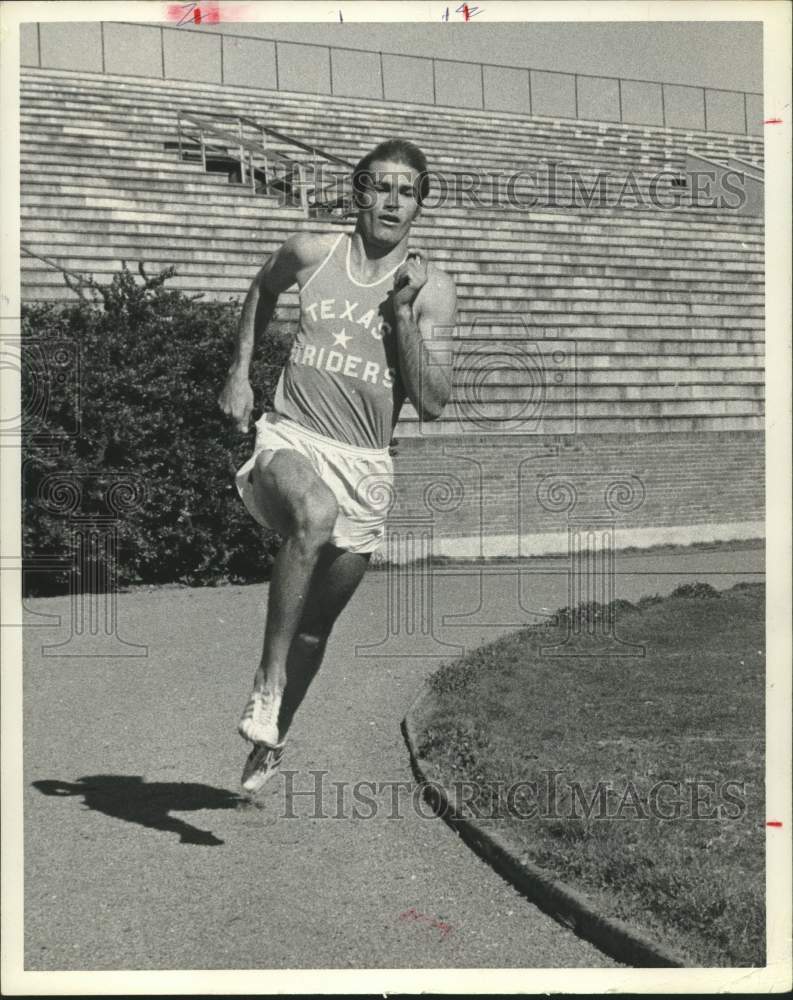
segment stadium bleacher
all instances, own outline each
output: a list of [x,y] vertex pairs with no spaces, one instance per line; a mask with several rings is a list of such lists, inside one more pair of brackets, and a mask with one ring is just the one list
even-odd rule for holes
[[[414,230],[417,244],[454,277],[458,288],[460,352],[474,358],[504,356],[485,371],[464,366],[457,380],[457,403],[477,383],[475,424],[461,426],[459,406],[422,431],[409,409],[400,435],[451,437],[463,431],[511,433],[516,401],[536,391],[537,366],[512,363],[529,339],[544,359],[546,384],[539,432],[550,435],[644,435],[760,432],[763,425],[763,218],[722,207],[700,207],[686,200],[686,163],[690,154],[725,163],[745,162],[756,175],[762,170],[762,138],[357,100],[46,69],[23,68],[21,112],[22,234],[22,264],[24,300],[71,297],[57,266],[107,281],[122,263],[142,260],[150,270],[176,264],[171,286],[212,298],[241,298],[264,257],[293,231],[337,229],[343,218],[306,217],[299,207],[179,157],[176,147],[178,113],[242,115],[353,163],[379,140],[399,134],[423,146],[433,169],[461,196],[437,199]],[[559,165],[589,192],[601,175],[621,198],[571,204],[565,196],[549,203],[548,164]],[[491,178],[519,175],[516,204],[509,204],[502,181],[494,198]],[[296,318],[295,292],[284,295],[282,316]],[[480,184],[478,205],[465,192],[473,173]],[[646,198],[654,177],[661,175],[655,205]]]

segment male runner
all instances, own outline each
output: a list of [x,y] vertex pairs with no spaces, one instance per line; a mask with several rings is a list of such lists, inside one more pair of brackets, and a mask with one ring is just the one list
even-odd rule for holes
[[278,531],[284,539],[273,567],[262,656],[254,678],[253,691],[239,724],[239,733],[253,745],[242,775],[242,790],[254,795],[279,766],[289,725],[321,663],[332,626],[354,592],[384,532],[385,513],[375,500],[393,483],[389,442],[406,396],[424,420],[437,420],[450,396],[452,360],[429,350],[433,330],[454,326],[457,295],[450,277],[409,246],[410,227],[418,218],[430,184],[424,154],[411,142],[397,139],[382,143],[360,161],[353,173],[353,191],[358,214],[353,234],[293,234],[267,261],[252,282],[243,307],[235,352],[219,405],[247,432],[254,399],[248,373],[256,334],[267,329],[281,292],[298,283],[301,321],[292,351],[279,379],[273,409],[257,421],[254,453],[237,473],[236,484],[244,503],[257,521]]

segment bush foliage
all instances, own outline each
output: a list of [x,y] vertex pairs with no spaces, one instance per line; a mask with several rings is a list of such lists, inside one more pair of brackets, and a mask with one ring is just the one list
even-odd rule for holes
[[[117,578],[119,585],[175,582],[197,585],[263,580],[268,575],[277,536],[259,527],[243,507],[233,482],[233,472],[250,455],[254,434],[241,435],[216,404],[230,363],[240,308],[238,302],[204,302],[166,287],[172,268],[150,278],[141,265],[139,279],[125,265],[108,286],[81,283],[76,301],[25,306],[22,321],[23,450],[23,550],[26,558],[46,556],[72,560],[71,532],[80,517],[107,515],[107,487],[132,475],[143,484],[130,509],[116,516],[118,537]],[[272,322],[266,343],[258,344],[251,375],[258,412],[270,405],[278,374],[288,352],[290,337],[284,323]],[[74,511],[55,510],[45,498],[53,477],[70,481],[81,496]],[[27,592],[53,592],[63,588],[69,574],[61,572],[28,583]],[[67,357],[75,359],[61,371]]]

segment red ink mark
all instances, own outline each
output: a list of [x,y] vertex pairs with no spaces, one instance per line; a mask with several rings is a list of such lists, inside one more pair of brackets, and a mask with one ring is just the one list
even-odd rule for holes
[[249,8],[243,6],[223,7],[222,12],[217,2],[201,3],[192,2],[181,4],[169,4],[166,8],[166,19],[176,22],[177,27],[191,20],[197,25],[204,23],[217,23],[221,21],[250,20]]
[[482,9],[475,5],[469,6],[466,2],[456,8],[456,13],[462,13],[465,21],[468,22],[473,17],[482,12]]
[[429,924],[429,926],[438,929],[441,934],[441,938],[445,939],[452,930],[452,926],[445,922],[437,918],[433,918],[428,915],[419,913],[413,906],[399,915],[399,920],[421,921]]
[[767,821],[766,825],[769,827],[781,828],[783,825],[782,821]]
[[191,17],[194,4],[179,5],[171,4],[166,9],[166,19],[177,22],[177,27],[182,25],[187,20]]
[[764,121],[763,124],[783,124],[783,119],[779,118],[771,118]]

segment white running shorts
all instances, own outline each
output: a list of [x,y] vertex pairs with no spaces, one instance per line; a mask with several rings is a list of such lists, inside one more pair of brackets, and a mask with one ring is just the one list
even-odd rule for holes
[[286,448],[297,451],[309,460],[320,478],[330,488],[338,503],[339,512],[330,541],[337,547],[359,553],[368,553],[378,548],[384,535],[386,518],[393,501],[393,464],[389,451],[352,446],[321,435],[273,412],[267,412],[256,423],[256,436],[254,450],[250,458],[235,474],[236,487],[249,513],[263,526],[271,527],[256,503],[252,484],[249,479],[258,454],[265,450],[275,451]]

